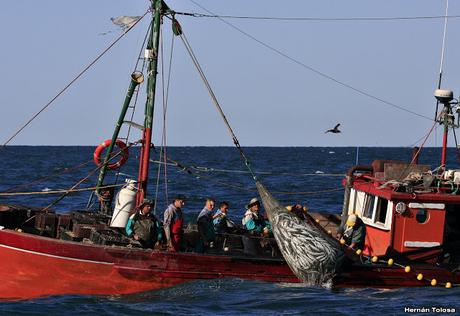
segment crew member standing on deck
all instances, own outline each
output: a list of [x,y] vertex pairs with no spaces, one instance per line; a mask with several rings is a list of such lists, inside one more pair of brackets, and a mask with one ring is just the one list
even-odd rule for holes
[[229,219],[228,219],[227,215],[229,208],[229,203],[225,201],[224,201],[220,203],[219,208],[216,212],[213,217],[213,223],[215,232],[219,234],[228,233],[232,231],[235,227],[235,223],[234,223]]
[[183,232],[182,225],[183,227],[183,217],[182,208],[185,203],[183,197],[177,196],[173,201],[164,212],[164,222],[163,222],[166,238],[168,250],[173,251],[180,251],[180,244],[182,240]]
[[162,240],[162,231],[160,223],[157,219],[151,212],[154,203],[148,199],[144,199],[137,209],[135,214],[131,215],[126,226],[125,230],[128,237],[132,237],[134,240],[139,241],[144,248],[153,248],[157,242]]
[[340,226],[337,232],[337,237],[339,240],[343,239],[345,244],[354,249],[363,249],[364,247],[366,233],[366,229],[364,224],[361,219],[354,214],[352,214],[347,216],[343,223]]
[[215,238],[215,235],[213,223],[213,216],[215,204],[215,200],[207,197],[206,202],[204,207],[198,216],[197,221],[198,230],[200,238],[199,242],[197,246],[197,252],[205,252],[206,248],[211,247],[213,242]]
[[260,203],[257,198],[253,198],[246,206],[246,211],[242,219],[242,223],[245,229],[249,232],[254,235],[262,235],[262,233],[269,234],[270,228],[263,216],[259,213],[260,209]]

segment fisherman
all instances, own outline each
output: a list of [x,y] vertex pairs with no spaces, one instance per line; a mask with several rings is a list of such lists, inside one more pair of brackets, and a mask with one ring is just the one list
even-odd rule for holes
[[99,196],[98,194],[100,204],[99,206],[99,210],[100,212],[108,215],[112,215],[112,202],[114,193],[114,189],[115,188],[111,187],[110,188],[106,188],[100,189]]
[[235,226],[235,224],[229,219],[228,219],[227,215],[229,207],[229,203],[225,201],[224,201],[219,204],[219,209],[218,209],[213,217],[213,223],[215,232],[220,234],[225,233],[229,233]]
[[167,245],[169,251],[180,251],[180,244],[182,240],[183,234],[183,228],[182,230],[183,222],[183,217],[182,208],[185,204],[184,198],[178,195],[173,201],[167,208],[164,213],[164,220],[163,224],[165,232]]
[[200,238],[197,245],[197,252],[204,252],[208,247],[212,247],[215,239],[215,235],[213,223],[213,216],[215,204],[215,200],[211,198],[207,198],[204,207],[197,217],[197,221],[199,236]]
[[157,243],[162,241],[163,237],[160,223],[156,217],[151,213],[154,203],[148,199],[144,199],[137,209],[135,213],[131,215],[125,228],[126,233],[128,237],[132,237],[134,240],[139,241],[144,248],[153,248]]
[[246,211],[242,220],[242,225],[243,223],[244,228],[252,234],[261,235],[262,233],[269,234],[270,228],[263,216],[259,214],[260,206],[260,201],[256,198],[252,198],[246,207]]
[[365,226],[361,219],[354,214],[352,214],[347,216],[340,226],[337,232],[337,237],[339,240],[343,239],[346,245],[347,245],[351,248],[356,249],[363,249],[365,240],[366,230]]

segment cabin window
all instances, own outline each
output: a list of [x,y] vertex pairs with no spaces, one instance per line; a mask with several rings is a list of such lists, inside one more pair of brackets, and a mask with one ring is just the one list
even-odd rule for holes
[[352,188],[350,196],[350,203],[348,209],[349,214],[355,213],[359,215],[365,224],[372,226],[377,227],[381,229],[389,230],[391,228],[393,203],[387,199],[381,198],[361,191],[353,190]]
[[354,213],[356,211],[362,212],[362,210],[365,204],[366,199],[366,195],[364,192],[360,191],[352,190],[350,197],[349,211],[353,212]]
[[375,203],[376,199],[375,196],[371,195],[366,195],[365,205],[363,210],[362,215],[364,217],[372,220],[373,218],[374,211],[375,207]]
[[375,222],[377,222],[385,224],[387,215],[388,205],[388,200],[379,198],[376,210],[376,213]]
[[366,194],[365,204],[362,210],[362,219],[367,225],[387,230],[391,229],[392,213],[393,203],[383,198],[377,197],[373,195]]
[[417,222],[422,224],[427,222],[429,217],[428,215],[428,211],[425,209],[419,209],[417,212],[415,217],[416,217]]

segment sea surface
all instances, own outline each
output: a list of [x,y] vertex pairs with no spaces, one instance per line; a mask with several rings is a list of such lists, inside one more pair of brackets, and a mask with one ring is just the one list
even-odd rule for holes
[[[404,309],[425,309],[429,312],[420,314],[460,314],[460,288],[446,289],[439,287],[405,288],[399,289],[353,289],[333,290],[325,288],[310,288],[300,285],[278,284],[231,279],[223,280],[198,281],[165,289],[127,296],[55,296],[25,301],[0,303],[0,315],[205,315],[375,315],[386,314],[391,315],[414,314]],[[348,169],[355,164],[369,164],[375,159],[392,159],[410,161],[412,148],[295,147],[252,147],[244,149],[254,173],[283,204],[302,203],[311,209],[337,213],[341,211],[343,195],[341,180]],[[218,202],[227,200],[230,204],[230,216],[236,221],[240,221],[246,205],[250,199],[256,196],[254,181],[236,149],[228,147],[168,147],[165,155],[170,159],[165,172],[164,164],[158,162],[165,152],[157,147],[153,153],[150,173],[149,197],[157,200],[156,213],[161,215],[170,200],[178,194],[186,197],[185,213],[188,220],[193,221],[203,206],[205,197],[214,197]],[[90,201],[89,190],[70,195],[55,203],[63,194],[47,194],[52,191],[71,188],[84,179],[76,188],[89,188],[95,184],[97,173],[92,159],[94,147],[84,146],[58,147],[36,146],[12,146],[0,151],[0,192],[38,192],[34,195],[0,196],[0,203],[13,203],[45,207],[53,204],[52,208],[59,212],[96,206]],[[137,177],[137,163],[138,151],[131,149],[129,161],[119,173],[110,172],[106,183]],[[419,163],[429,164],[433,170],[440,164],[440,149],[427,148],[422,151]],[[454,149],[449,149],[448,168],[460,168]],[[455,313],[442,313],[443,309],[455,309]]]

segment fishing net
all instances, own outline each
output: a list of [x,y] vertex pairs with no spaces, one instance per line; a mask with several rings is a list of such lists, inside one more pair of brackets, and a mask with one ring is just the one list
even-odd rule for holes
[[290,212],[278,202],[260,182],[255,182],[264,207],[272,226],[274,236],[284,258],[295,275],[305,283],[309,285],[322,285],[329,284],[343,261],[344,254],[338,242],[331,236],[307,213],[307,220],[302,220]]

